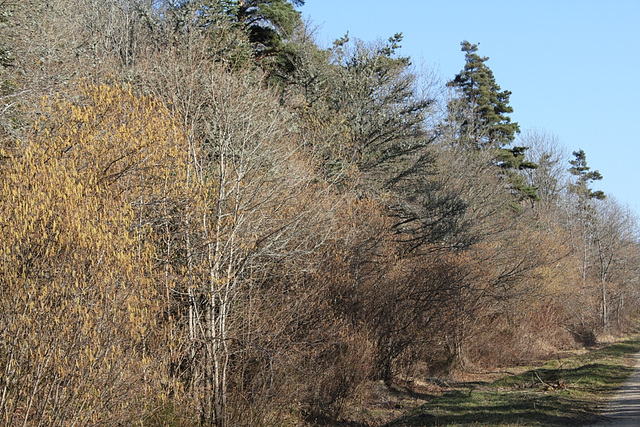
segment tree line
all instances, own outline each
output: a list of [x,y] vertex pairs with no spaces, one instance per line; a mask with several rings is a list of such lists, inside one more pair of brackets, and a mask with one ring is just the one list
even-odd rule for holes
[[463,69],[444,84],[428,73],[419,73],[400,52],[402,33],[371,43],[346,36],[323,49],[296,10],[302,0],[9,0],[1,3],[0,84],[0,417],[5,425],[293,425],[340,418],[373,382],[437,376],[542,358],[558,350],[593,344],[603,334],[624,333],[637,315],[639,250],[636,219],[630,210],[592,186],[604,177],[588,165],[585,152],[578,148],[570,156],[552,133],[522,129],[510,119],[509,91],[501,89],[477,45],[462,41]]

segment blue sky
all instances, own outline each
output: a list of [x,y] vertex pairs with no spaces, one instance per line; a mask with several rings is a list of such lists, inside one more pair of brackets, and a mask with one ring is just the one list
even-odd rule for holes
[[491,57],[487,63],[501,88],[512,91],[510,103],[514,110],[511,119],[519,123],[522,131],[535,128],[555,135],[570,152],[583,148],[592,169],[599,170],[605,178],[594,186],[615,197],[640,215],[640,69],[640,0],[386,0],[306,0],[306,4],[298,10],[317,28],[317,41],[325,48],[348,31],[350,37],[370,41],[387,38],[400,31],[404,37],[400,54],[411,56],[413,62],[434,70],[445,81],[452,79],[464,66],[464,55],[460,50],[460,41],[479,43],[479,55]]

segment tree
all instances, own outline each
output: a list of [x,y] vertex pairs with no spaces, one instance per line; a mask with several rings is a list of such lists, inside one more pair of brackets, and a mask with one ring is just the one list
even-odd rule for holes
[[295,149],[287,137],[286,118],[267,91],[255,91],[260,85],[247,74],[243,79],[221,73],[203,89],[210,100],[204,111],[204,139],[200,148],[202,169],[193,177],[200,188],[201,214],[199,236],[193,236],[200,244],[194,248],[194,279],[189,289],[193,314],[192,343],[199,351],[198,374],[202,375],[198,389],[204,393],[202,413],[205,423],[220,426],[229,425],[229,381],[233,357],[244,350],[237,344],[242,330],[243,304],[255,285],[259,284],[269,260],[283,259],[294,247],[289,246],[311,204],[307,202],[310,175],[298,169],[295,159]]
[[584,151],[581,149],[578,151],[573,152],[574,159],[570,161],[571,167],[569,171],[572,175],[576,177],[576,181],[569,187],[571,191],[578,196],[580,203],[578,207],[579,210],[585,210],[587,207],[588,201],[593,199],[602,200],[606,197],[603,191],[594,191],[590,188],[590,184],[603,179],[602,175],[597,171],[590,171],[590,167],[587,166],[586,155]]
[[300,14],[294,7],[304,5],[304,0],[181,0],[167,2],[174,21],[179,34],[196,28],[208,35],[213,56],[218,60],[223,59],[235,67],[242,67],[250,63],[256,64],[268,73],[278,66],[291,69],[292,64],[288,62],[288,53],[287,40],[293,36],[294,30],[301,22]]
[[292,36],[296,25],[301,22],[300,15],[293,7],[304,5],[304,0],[240,0],[232,2],[232,10],[237,20],[248,32],[250,42],[254,45],[258,61],[264,58],[275,54],[282,49],[284,40]]
[[[462,143],[476,149],[501,148],[512,143],[519,130],[518,123],[512,123],[507,114],[513,112],[513,108],[508,105],[511,91],[502,91],[496,82],[492,70],[484,63],[490,58],[477,55],[478,46],[463,40],[461,49],[465,54],[465,65],[463,70],[451,81],[446,85],[459,91],[461,96],[451,101],[451,110],[456,113],[449,119],[460,122],[460,133],[459,138]],[[456,104],[463,103],[465,109],[460,109]]]
[[466,225],[460,218],[467,206],[455,193],[442,188],[442,182],[437,178],[436,155],[431,147],[436,135],[428,129],[428,122],[434,113],[434,81],[426,77],[422,82],[412,67],[410,58],[399,55],[403,35],[399,32],[384,42],[368,43],[357,40],[353,41],[347,36],[335,42],[331,52],[332,66],[327,84],[326,110],[317,105],[317,113],[328,116],[326,120],[337,120],[339,133],[329,140],[332,144],[330,158],[340,169],[344,168],[358,178],[358,191],[384,201],[396,222],[394,230],[409,252],[423,246],[432,250],[438,245],[449,248],[465,246],[467,236],[459,237]]
[[629,266],[623,264],[624,254],[634,250],[633,246],[637,243],[635,230],[636,224],[635,219],[629,210],[624,208],[612,198],[607,198],[603,203],[599,203],[595,220],[596,225],[593,231],[593,242],[595,247],[597,275],[600,287],[601,305],[601,324],[604,329],[609,328],[609,311],[610,303],[609,298],[610,290],[616,282],[616,276],[620,276]]
[[3,373],[0,411],[3,421],[10,425],[29,424],[67,425],[70,419],[82,424],[135,424],[141,421],[160,393],[157,368],[161,365],[156,338],[162,335],[157,319],[161,317],[162,301],[153,266],[154,250],[148,237],[148,228],[137,213],[162,198],[162,190],[175,174],[172,168],[181,156],[174,146],[181,139],[179,130],[165,109],[151,98],[134,96],[129,88],[89,85],[76,95],[77,104],[60,97],[45,100],[44,115],[22,146],[22,152],[1,152],[11,160],[0,166],[0,263],[3,273],[0,283],[0,369]]
[[532,203],[539,200],[537,192],[537,187],[529,185],[520,171],[535,169],[539,166],[535,163],[525,159],[525,153],[529,147],[517,146],[509,148],[501,148],[497,150],[496,158],[497,164],[508,182],[511,189],[518,202],[527,200]]
[[[200,50],[192,46],[192,50],[167,53],[172,67],[154,71],[154,88],[182,121],[188,145],[189,161],[185,168],[185,206],[176,212],[179,235],[172,238],[176,245],[172,250],[175,256],[169,258],[172,271],[179,272],[179,282],[173,293],[182,311],[175,321],[181,328],[184,344],[175,373],[186,388],[194,409],[204,424],[223,426],[237,423],[243,414],[234,412],[235,408],[246,405],[241,378],[250,376],[241,369],[248,365],[263,339],[256,331],[260,324],[255,310],[262,288],[278,281],[271,276],[278,265],[292,259],[303,259],[314,239],[306,226],[320,221],[321,215],[311,214],[323,191],[300,152],[287,111],[280,107],[274,93],[265,89],[262,75],[248,70],[231,73],[213,59],[207,58],[206,45],[200,45]],[[272,359],[261,357],[259,361],[268,365]],[[255,392],[253,400],[268,398]]]
[[[575,177],[575,181],[569,185],[570,194],[576,197],[576,204],[572,207],[577,223],[573,228],[577,233],[577,249],[580,255],[580,270],[583,287],[587,286],[589,269],[593,266],[591,259],[594,248],[594,237],[598,228],[596,207],[593,202],[606,199],[604,192],[590,188],[592,183],[604,179],[598,171],[592,171],[587,164],[586,153],[581,149],[573,152],[574,159],[569,162],[571,166],[569,170],[570,174]],[[603,290],[601,294],[603,299],[602,304],[602,310],[606,310],[606,295]],[[606,323],[606,311],[602,311],[601,322]],[[600,267],[604,266],[603,262],[599,262]],[[598,281],[603,288],[603,282]]]
[[558,209],[559,205],[562,200],[563,192],[568,188],[566,164],[568,160],[568,153],[556,136],[541,130],[532,129],[524,132],[520,137],[519,144],[529,147],[527,153],[538,166],[534,169],[527,169],[523,171],[527,184],[536,188],[540,203],[536,204],[537,210],[540,214],[539,219],[545,218],[556,222],[560,219]]
[[410,68],[410,58],[397,55],[403,35],[399,33],[391,37],[387,41],[368,44],[358,40],[352,42],[346,37],[335,42],[331,52],[331,60],[334,67],[327,94],[328,115],[340,117],[342,123],[343,141],[338,148],[343,152],[337,152],[347,164],[352,164],[359,170],[365,172],[379,172],[382,165],[396,160],[400,157],[419,151],[429,143],[429,137],[425,137],[424,126],[425,118],[433,103],[433,99],[419,91],[416,84],[417,77]]
[[[449,115],[447,119],[456,130],[457,144],[476,150],[489,150],[494,152],[495,162],[518,201],[528,200],[533,203],[538,200],[535,187],[528,185],[522,175],[522,170],[535,169],[538,165],[525,159],[526,146],[510,146],[520,131],[517,123],[512,123],[508,113],[512,113],[513,109],[509,104],[510,91],[502,91],[496,82],[492,70],[484,63],[490,58],[478,56],[477,52],[478,46],[464,41],[460,44],[465,55],[465,68],[446,85],[457,90],[458,96],[449,102]],[[514,209],[518,210],[518,204],[513,204]]]

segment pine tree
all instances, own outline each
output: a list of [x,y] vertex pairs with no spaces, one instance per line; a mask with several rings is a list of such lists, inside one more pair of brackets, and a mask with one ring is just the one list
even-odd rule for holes
[[478,149],[491,148],[500,148],[512,143],[519,130],[518,123],[512,123],[507,114],[513,112],[513,108],[508,105],[511,91],[503,91],[496,82],[492,70],[484,63],[490,58],[477,55],[478,46],[463,40],[461,49],[465,54],[465,68],[447,85],[459,91],[460,97],[452,101],[449,108],[455,114],[451,118],[459,122],[460,138],[467,144]]
[[513,112],[513,108],[509,105],[510,91],[502,90],[496,82],[492,70],[484,63],[490,58],[478,56],[478,46],[463,40],[461,49],[465,54],[465,67],[448,85],[458,91],[458,96],[449,103],[449,114],[448,121],[455,124],[457,128],[457,142],[464,147],[479,150],[494,150],[493,158],[500,171],[507,181],[512,192],[520,203],[524,200],[535,201],[539,200],[535,187],[527,185],[519,171],[538,168],[536,164],[525,159],[525,154],[528,147],[518,146],[510,146],[519,130],[519,125],[511,120],[507,114]]
[[586,155],[584,151],[581,148],[579,151],[573,152],[575,159],[568,162],[573,166],[568,170],[572,175],[576,176],[576,182],[570,186],[571,191],[577,195],[582,205],[586,204],[586,201],[593,199],[602,200],[606,197],[603,191],[594,191],[588,186],[594,181],[602,180],[602,175],[597,171],[590,171],[590,167],[587,166]]
[[587,283],[588,273],[593,264],[592,258],[594,250],[598,253],[601,280],[599,286],[601,290],[601,320],[603,328],[607,326],[607,304],[606,275],[601,273],[606,271],[602,257],[603,253],[600,239],[595,237],[600,226],[598,223],[597,212],[591,200],[604,200],[607,196],[600,190],[594,191],[589,185],[595,181],[602,180],[603,176],[597,171],[592,171],[587,164],[585,152],[581,149],[572,153],[575,158],[569,162],[571,166],[569,170],[570,174],[576,177],[575,182],[569,185],[569,190],[577,196],[576,217],[578,224],[580,246],[577,248],[581,255],[581,272],[583,288]]
[[519,201],[528,200],[532,202],[540,200],[537,191],[537,187],[528,185],[523,175],[519,172],[526,169],[535,169],[539,166],[536,163],[526,160],[525,153],[528,147],[519,146],[515,146],[511,148],[501,148],[497,150],[496,161],[503,174],[507,178],[510,187]]
[[277,54],[283,48],[284,40],[292,35],[296,24],[300,22],[300,12],[295,10],[294,6],[304,5],[304,1],[300,0],[238,0],[234,10],[236,18],[248,31],[250,41],[256,50],[258,59]]

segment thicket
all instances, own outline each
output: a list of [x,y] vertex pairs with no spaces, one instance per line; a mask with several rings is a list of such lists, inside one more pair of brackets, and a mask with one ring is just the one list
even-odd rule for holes
[[538,130],[523,133],[508,119],[510,92],[501,90],[475,45],[464,42],[466,68],[445,87],[431,76],[418,74],[398,51],[402,35],[374,43],[342,38],[327,49],[319,47],[295,10],[301,1],[28,0],[2,2],[0,69],[0,420],[5,425],[288,425],[339,418],[373,380],[392,383],[400,377],[438,376],[543,357],[563,348],[593,343],[599,335],[623,332],[638,307],[639,251],[636,220],[628,209],[590,187],[601,175],[587,166],[585,153],[578,149],[571,159],[554,137]]

